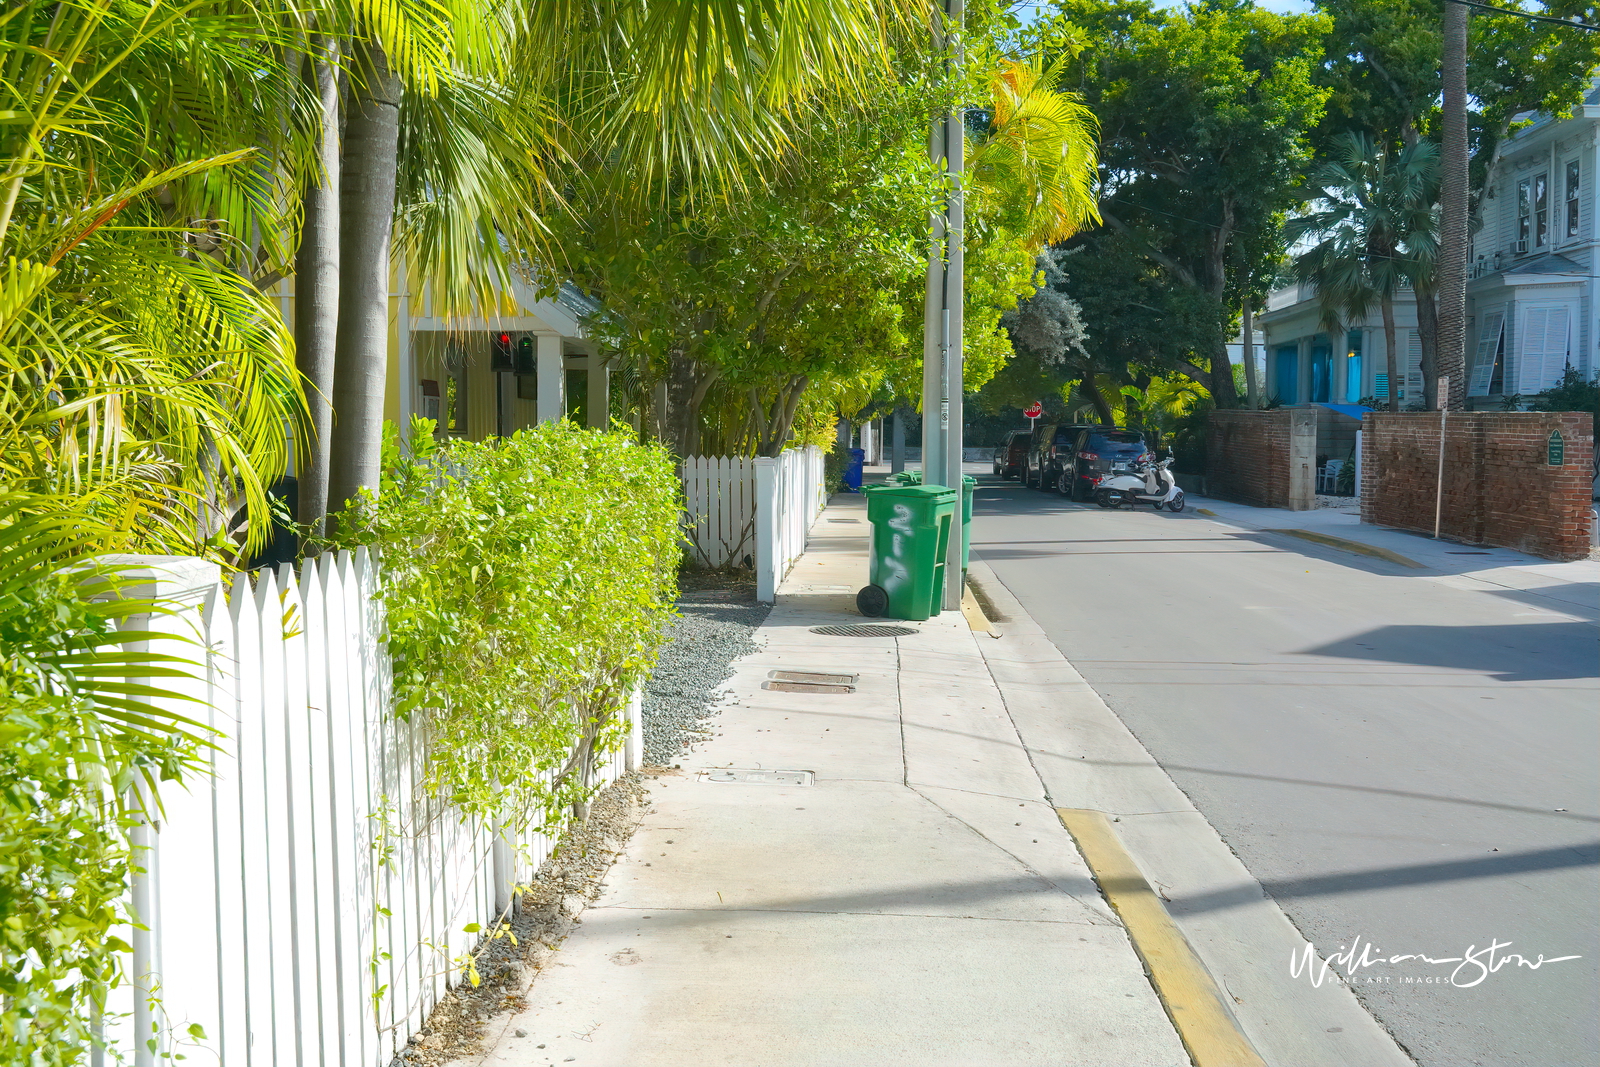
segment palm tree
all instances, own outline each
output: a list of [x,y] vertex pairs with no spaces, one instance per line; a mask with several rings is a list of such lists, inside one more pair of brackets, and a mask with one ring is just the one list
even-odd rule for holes
[[[282,259],[279,173],[294,173],[294,133],[260,120],[284,111],[291,40],[248,5],[211,17],[194,17],[192,5],[28,2],[16,6],[0,24],[0,65],[6,73],[0,108],[21,119],[0,131],[0,480],[100,521],[120,547],[229,554],[228,525],[242,505],[250,544],[261,543],[270,525],[265,488],[284,471],[291,447],[284,428],[299,424],[302,404],[286,332],[249,273]],[[275,154],[284,162],[274,169],[261,161]]]
[[1314,174],[1309,184],[1317,210],[1289,221],[1284,233],[1291,244],[1307,236],[1321,239],[1294,262],[1297,278],[1315,285],[1325,324],[1331,331],[1364,317],[1374,302],[1379,305],[1384,329],[1389,411],[1398,411],[1398,373],[1393,300],[1402,287],[1414,284],[1433,262],[1436,228],[1434,209],[1438,184],[1438,151],[1431,142],[1419,141],[1394,156],[1364,134],[1350,133],[1336,141],[1333,157]]
[[989,77],[992,122],[978,139],[967,162],[973,184],[995,196],[1023,205],[1027,220],[1021,235],[1025,243],[1036,247],[1065,240],[1091,221],[1099,224],[1098,199],[1094,185],[1098,162],[1098,123],[1092,111],[1073,94],[1054,89],[1070,56],[1065,55],[1049,68],[1013,60],[1002,60]]
[[[519,261],[548,260],[543,213],[560,207],[550,167],[578,155],[600,156],[632,191],[663,191],[669,180],[737,184],[749,161],[773,161],[781,152],[794,110],[821,87],[859,88],[884,68],[890,34],[925,11],[924,0],[766,0],[740,5],[717,0],[545,0],[525,5],[485,5],[466,0],[357,3],[341,180],[341,262],[334,390],[336,413],[328,500],[332,511],[376,483],[386,368],[390,245],[412,249],[406,264],[429,280],[439,312],[463,311],[485,298]],[[564,110],[561,122],[552,113],[558,89]],[[582,140],[582,148],[567,152],[566,139]]]

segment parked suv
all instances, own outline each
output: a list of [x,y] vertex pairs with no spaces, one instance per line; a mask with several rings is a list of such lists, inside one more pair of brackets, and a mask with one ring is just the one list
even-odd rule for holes
[[1078,436],[1071,463],[1062,462],[1056,489],[1075,500],[1086,500],[1090,498],[1099,482],[1108,475],[1129,469],[1135,460],[1149,451],[1147,443],[1140,431],[1114,427],[1098,426],[1083,429]]
[[1032,436],[1032,431],[1019,430],[1008,432],[1000,446],[995,449],[993,457],[994,474],[1002,479],[1021,474],[1025,468],[1027,456]]
[[1085,430],[1101,428],[1096,425],[1061,423],[1036,427],[1021,477],[1024,484],[1043,490],[1058,488],[1059,473],[1070,466],[1072,457],[1076,454],[1078,439]]

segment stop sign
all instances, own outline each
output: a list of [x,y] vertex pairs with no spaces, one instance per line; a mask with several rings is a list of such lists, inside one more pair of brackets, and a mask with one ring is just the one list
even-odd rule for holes
[[1036,418],[1042,415],[1042,404],[1036,401],[1023,412],[1025,416],[1031,418]]

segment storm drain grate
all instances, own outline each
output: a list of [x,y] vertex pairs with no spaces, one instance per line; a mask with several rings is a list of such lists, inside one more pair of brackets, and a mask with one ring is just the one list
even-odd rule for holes
[[814,785],[814,772],[803,770],[773,770],[740,768],[718,768],[700,772],[704,780],[713,783],[809,786]]
[[852,685],[857,681],[858,675],[851,673],[843,673],[791,670],[770,670],[768,677],[775,680],[823,684]]
[[763,690],[802,693],[847,694],[855,691],[855,687],[850,685],[778,680],[768,680],[761,683]]
[[898,626],[866,624],[868,625],[833,625],[810,628],[812,633],[823,635],[853,637],[903,637],[916,635],[918,631],[910,628]]
[[853,518],[831,518],[826,521],[831,523],[840,524],[861,524],[862,520]]

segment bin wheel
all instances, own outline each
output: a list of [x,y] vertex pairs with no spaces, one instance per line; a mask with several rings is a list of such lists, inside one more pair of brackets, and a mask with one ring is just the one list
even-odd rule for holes
[[876,585],[868,585],[858,592],[856,599],[858,609],[863,616],[873,618],[882,617],[889,608],[889,596],[886,590]]

